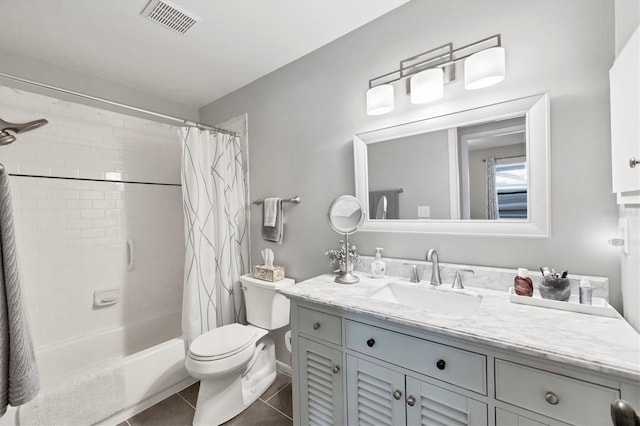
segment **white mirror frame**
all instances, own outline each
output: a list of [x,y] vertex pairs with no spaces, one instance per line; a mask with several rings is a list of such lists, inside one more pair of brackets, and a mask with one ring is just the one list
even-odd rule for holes
[[522,116],[526,116],[527,144],[526,152],[528,164],[528,220],[405,220],[401,219],[385,220],[370,219],[368,213],[359,231],[420,233],[517,237],[531,237],[546,238],[550,236],[550,166],[549,153],[550,149],[549,96],[545,94],[528,97],[435,117],[354,135],[354,159],[356,196],[364,207],[368,209],[369,203],[367,144],[423,133],[477,124],[489,120],[498,120]]

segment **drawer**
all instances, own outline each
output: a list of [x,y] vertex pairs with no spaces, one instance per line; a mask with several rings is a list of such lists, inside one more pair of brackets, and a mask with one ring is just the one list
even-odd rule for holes
[[567,423],[584,425],[589,424],[611,424],[609,409],[611,402],[619,397],[619,390],[594,384],[533,368],[497,359],[495,363],[496,383],[496,399]]
[[346,347],[350,349],[409,369],[481,394],[487,395],[486,377],[486,357],[482,355],[387,330],[365,324],[346,320]]
[[309,336],[315,337],[338,345],[342,345],[342,331],[341,318],[337,316],[309,309],[305,308],[299,308],[298,312],[299,326],[299,331]]

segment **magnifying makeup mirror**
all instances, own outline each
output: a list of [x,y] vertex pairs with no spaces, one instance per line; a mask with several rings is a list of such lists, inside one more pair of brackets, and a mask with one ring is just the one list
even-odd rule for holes
[[351,273],[351,260],[349,254],[349,245],[348,236],[354,233],[359,229],[363,222],[365,217],[365,212],[359,200],[352,196],[344,195],[335,199],[332,203],[329,209],[328,216],[329,223],[332,229],[345,236],[344,240],[346,249],[346,262],[344,270],[341,269],[339,275],[335,278],[335,282],[343,284],[353,284],[359,282],[359,278]]

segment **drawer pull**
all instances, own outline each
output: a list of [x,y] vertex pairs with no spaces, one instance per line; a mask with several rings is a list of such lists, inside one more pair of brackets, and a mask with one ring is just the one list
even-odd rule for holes
[[637,167],[635,166],[640,164],[640,160],[638,160],[634,157],[631,157],[629,160],[629,164],[630,168],[634,168]]
[[314,330],[316,330],[320,328],[320,323],[317,322],[312,325],[312,326]]
[[545,400],[550,404],[552,405],[556,405],[559,403],[559,399],[555,393],[551,392],[547,392],[545,396]]
[[341,368],[337,365],[335,366],[334,366],[332,370],[335,374],[339,373],[340,369]]
[[375,344],[375,340],[373,338],[369,338],[371,339],[368,339],[366,343],[368,347],[372,348]]
[[446,362],[443,360],[441,359],[436,362],[436,367],[440,370],[444,370],[446,366]]
[[393,395],[393,398],[397,400],[400,400],[402,396],[402,392],[399,390],[395,390],[392,395]]
[[413,396],[409,396],[407,399],[407,405],[411,406],[412,408],[415,404],[415,398]]

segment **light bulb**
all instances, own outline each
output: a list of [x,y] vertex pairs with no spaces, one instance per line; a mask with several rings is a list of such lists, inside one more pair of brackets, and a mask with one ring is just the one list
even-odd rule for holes
[[421,104],[433,101],[444,96],[444,78],[442,68],[432,68],[420,72],[411,77],[410,81],[411,93],[410,97],[412,104]]
[[464,65],[464,72],[465,88],[469,90],[474,90],[490,86],[498,83],[504,79],[506,74],[505,55],[505,49],[502,47],[493,47],[474,54],[465,60]]
[[367,114],[372,116],[384,114],[393,110],[394,106],[394,87],[390,84],[383,84],[369,89],[366,94]]

